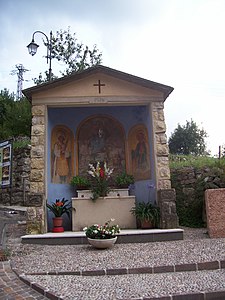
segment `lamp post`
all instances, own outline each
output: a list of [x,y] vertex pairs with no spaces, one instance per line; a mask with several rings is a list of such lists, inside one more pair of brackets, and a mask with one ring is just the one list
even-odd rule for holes
[[51,67],[52,53],[52,30],[50,33],[50,38],[48,38],[46,34],[44,32],[40,31],[35,31],[32,36],[32,40],[30,44],[27,47],[30,55],[31,54],[33,56],[35,55],[39,46],[39,45],[35,43],[34,39],[34,35],[37,33],[43,34],[45,37],[47,41],[47,46],[46,44],[47,50],[47,57],[46,55],[47,61],[47,65],[49,62],[49,72],[48,77],[49,81],[52,80],[52,71]]

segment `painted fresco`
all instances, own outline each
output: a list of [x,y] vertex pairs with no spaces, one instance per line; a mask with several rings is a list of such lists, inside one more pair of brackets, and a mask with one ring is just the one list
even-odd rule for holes
[[71,130],[64,126],[55,126],[52,131],[51,142],[51,183],[58,183],[62,184],[69,183],[74,172],[74,163],[73,152],[74,154],[73,147],[74,143],[73,136]]
[[119,122],[112,118],[105,116],[96,116],[86,120],[81,125],[78,132],[77,142],[78,146],[78,173],[81,175],[87,175],[88,165],[89,163],[102,162],[107,162],[108,166],[114,169],[113,174],[114,176],[119,173],[126,168],[125,147],[125,138],[124,131],[122,127]]
[[150,154],[149,147],[148,134],[147,130],[145,126],[141,124],[135,126],[130,130],[128,138],[128,143],[130,163],[130,170],[133,175],[134,176],[136,181],[150,179]]

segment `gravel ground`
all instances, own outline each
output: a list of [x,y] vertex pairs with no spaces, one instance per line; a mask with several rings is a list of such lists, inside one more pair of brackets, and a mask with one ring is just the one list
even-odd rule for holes
[[67,276],[28,276],[29,280],[34,281],[52,291],[57,295],[67,300],[73,300],[77,299],[82,300],[97,300],[130,299],[145,297],[156,297],[174,294],[190,293],[197,292],[214,291],[219,289],[224,290],[225,288],[225,270],[210,271],[175,273],[171,274],[167,273],[163,274],[153,274],[130,275],[108,276],[84,277],[82,276],[79,277],[66,275]]
[[[95,249],[88,245],[67,245],[63,246],[29,245],[24,245],[20,244],[14,248],[12,259],[15,267],[23,273],[45,272],[58,271],[75,271],[94,270],[114,268],[125,268],[163,266],[179,264],[203,262],[221,260],[225,260],[225,239],[209,239],[202,231],[192,230],[186,234],[185,240],[179,241],[131,244],[116,244],[112,249],[102,250]],[[201,235],[201,239],[197,238]]]
[[184,240],[179,241],[133,244],[116,244],[112,249],[102,250],[97,250],[88,245],[53,246],[35,245],[23,245],[13,240],[9,241],[9,247],[12,252],[11,260],[14,267],[22,273],[31,275],[25,275],[31,282],[36,282],[46,289],[50,290],[64,299],[71,300],[77,299],[81,300],[108,299],[132,299],[144,297],[153,297],[181,293],[201,292],[225,290],[225,269],[221,270],[207,271],[166,273],[158,274],[151,274],[104,276],[46,275],[32,275],[39,272],[64,271],[96,270],[110,268],[124,268],[160,266],[165,266],[179,264],[203,262],[208,262],[218,260],[225,260],[225,239],[209,239],[205,229],[194,229],[184,228]]

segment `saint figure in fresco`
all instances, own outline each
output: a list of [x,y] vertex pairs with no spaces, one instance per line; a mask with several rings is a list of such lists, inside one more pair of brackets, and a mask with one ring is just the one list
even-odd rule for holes
[[71,174],[70,170],[69,161],[69,160],[71,156],[71,152],[68,134],[63,130],[59,130],[56,134],[56,140],[53,147],[53,167],[52,182],[57,183],[67,183]]
[[145,126],[140,124],[135,126],[130,130],[129,135],[128,142],[130,151],[131,167],[132,173],[134,176],[136,181],[137,180],[142,180],[149,179],[150,177],[150,159],[149,146],[147,130]]
[[146,143],[145,136],[143,131],[139,131],[136,135],[137,144],[134,150],[133,151],[132,156],[136,169],[143,170],[147,169],[148,167],[147,152],[147,148]]

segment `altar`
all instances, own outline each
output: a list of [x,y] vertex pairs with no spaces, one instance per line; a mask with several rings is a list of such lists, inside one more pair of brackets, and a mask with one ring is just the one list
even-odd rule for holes
[[101,197],[94,201],[90,198],[90,194],[81,192],[79,192],[78,197],[72,198],[72,208],[73,206],[72,215],[72,231],[82,231],[84,227],[90,226],[93,224],[103,224],[107,221],[111,219],[115,219],[115,223],[119,225],[121,229],[136,229],[136,217],[130,213],[131,208],[135,206],[135,196],[129,196],[127,192],[125,195],[116,191],[111,191],[107,197]]

